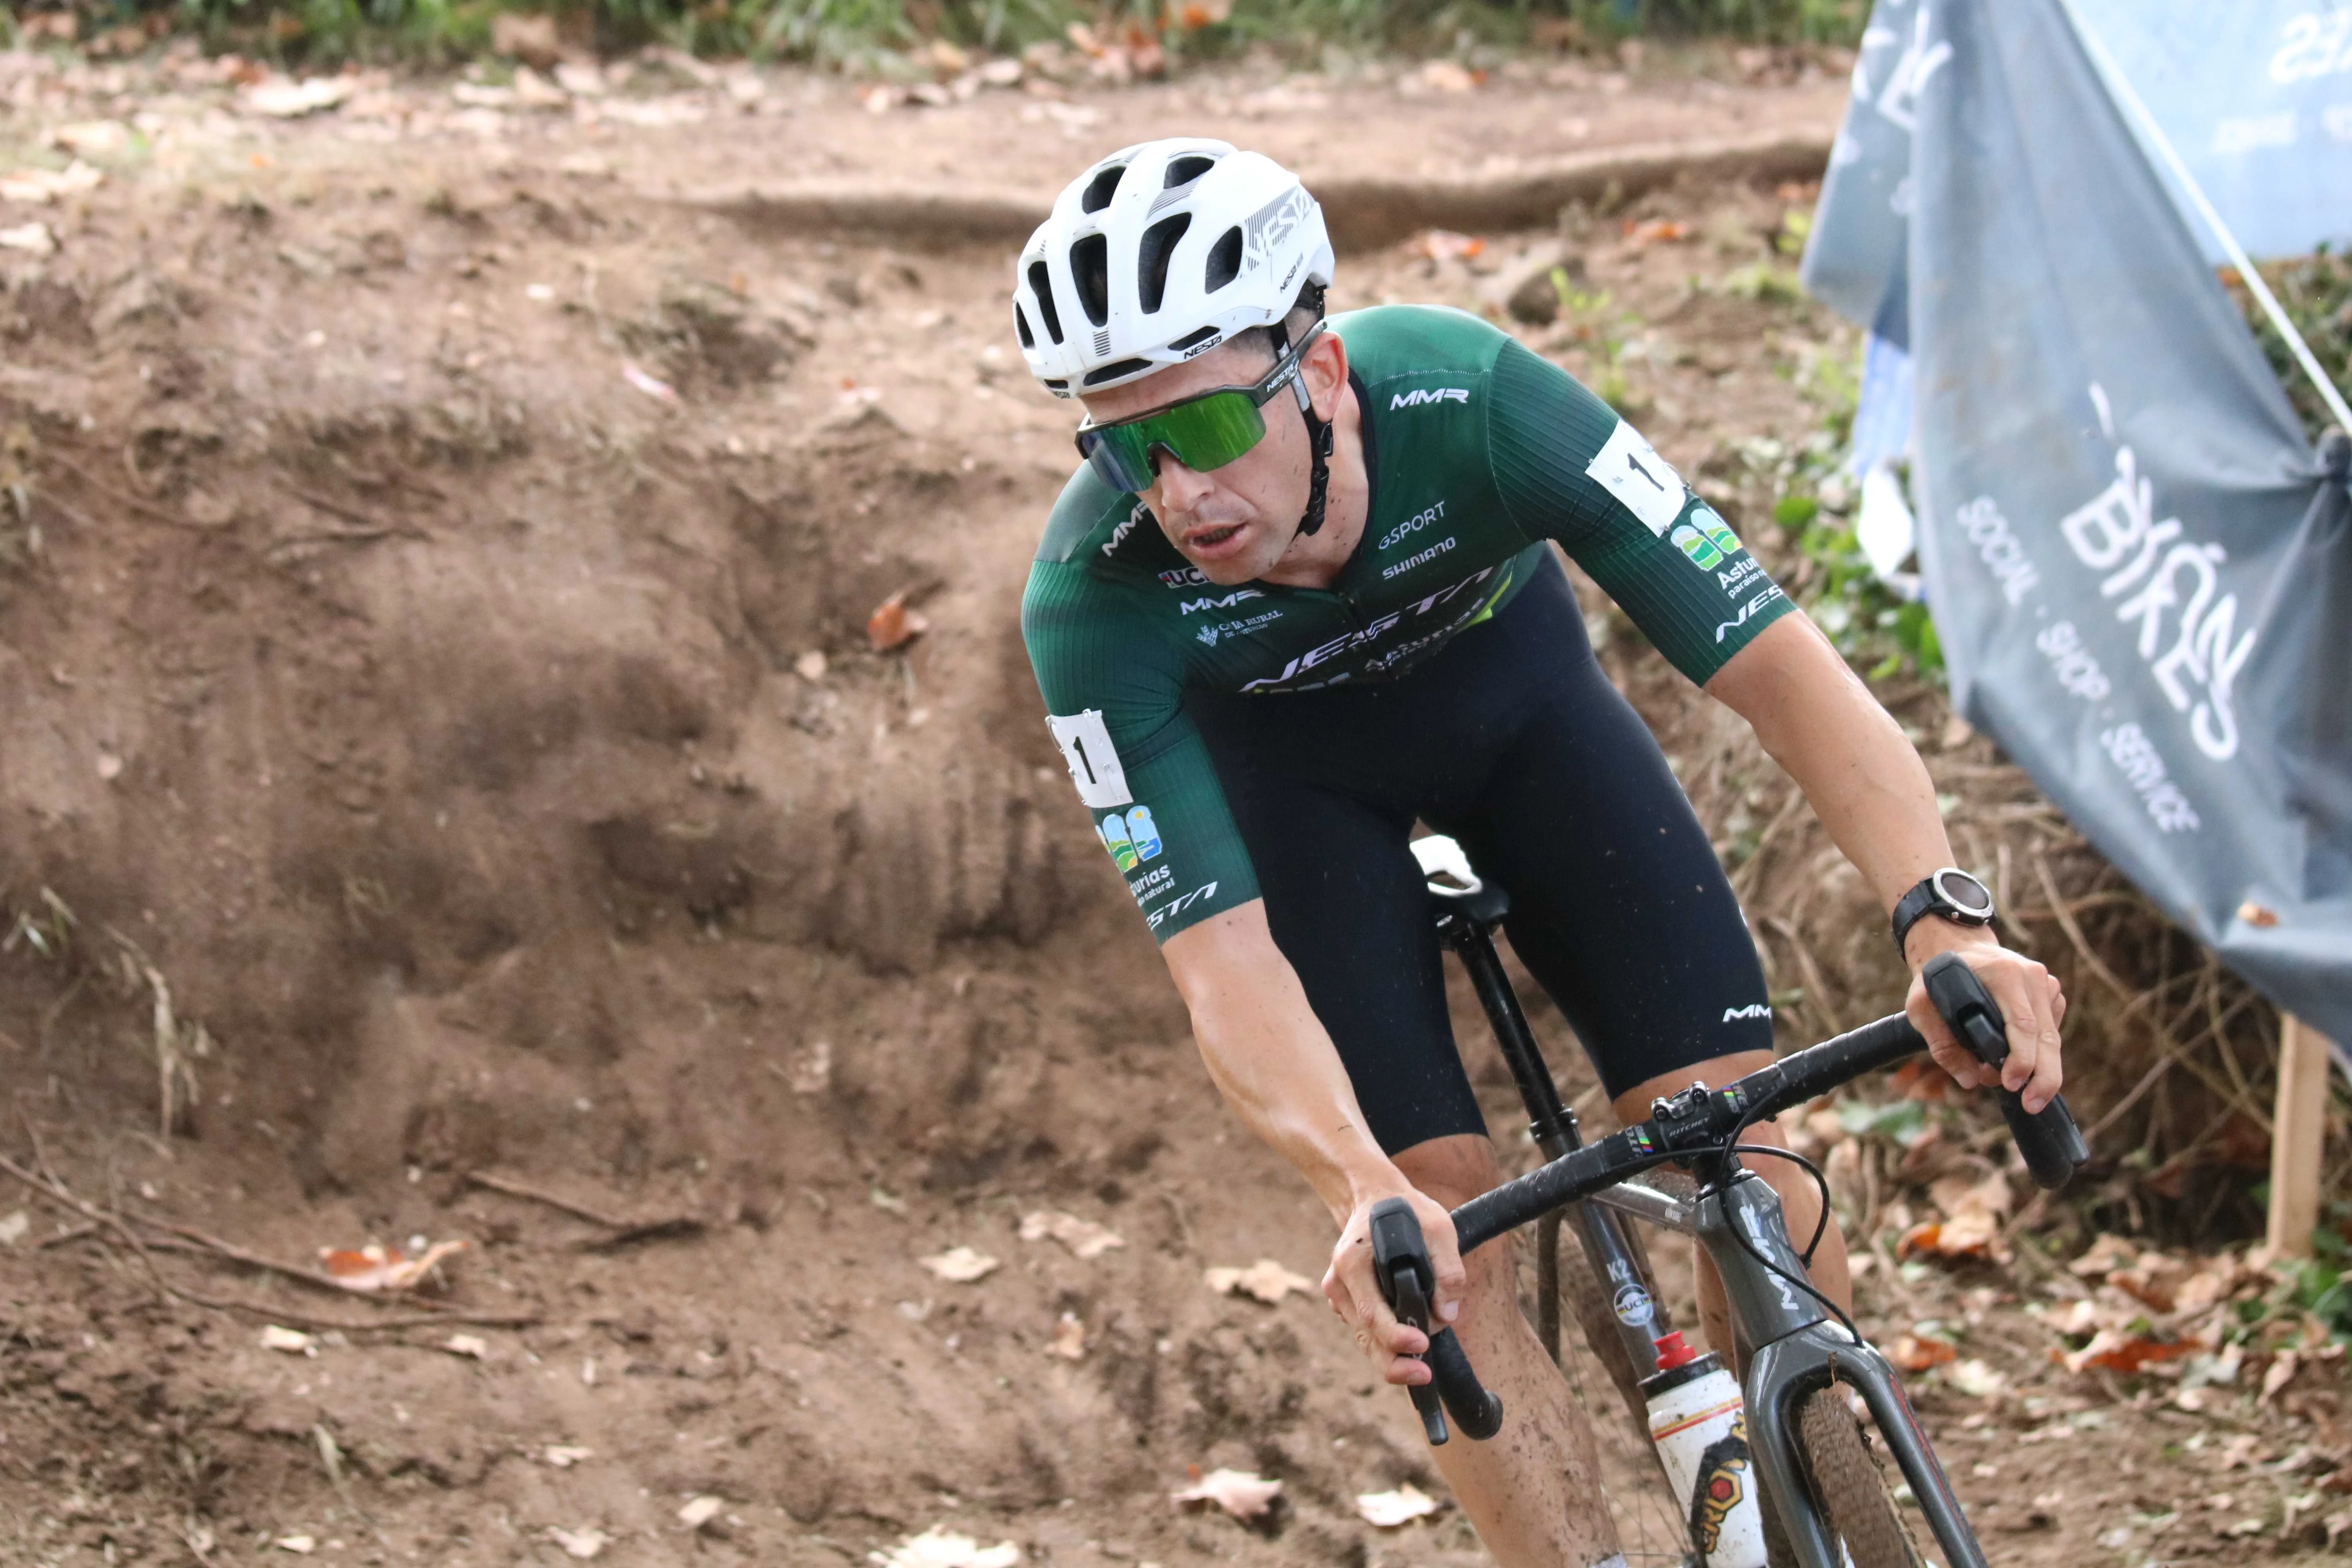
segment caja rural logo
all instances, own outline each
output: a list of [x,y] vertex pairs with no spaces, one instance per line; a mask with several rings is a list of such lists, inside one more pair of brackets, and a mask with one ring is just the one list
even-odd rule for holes
[[1114,811],[1105,816],[1098,825],[1098,832],[1119,870],[1124,873],[1161,854],[1163,846],[1149,806],[1138,805],[1124,814]]

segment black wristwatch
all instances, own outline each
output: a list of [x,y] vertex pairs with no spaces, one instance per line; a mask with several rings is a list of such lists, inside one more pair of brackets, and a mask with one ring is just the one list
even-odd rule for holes
[[1895,907],[1892,917],[1893,938],[1899,952],[1908,958],[1905,944],[1909,931],[1920,919],[1932,915],[1961,926],[1979,928],[1990,925],[1996,917],[1992,893],[1977,878],[1957,868],[1943,868],[1933,872],[1905,893]]

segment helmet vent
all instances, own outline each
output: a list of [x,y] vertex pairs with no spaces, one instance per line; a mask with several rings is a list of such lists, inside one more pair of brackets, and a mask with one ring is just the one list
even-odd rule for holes
[[1110,205],[1127,168],[1123,163],[1106,168],[1098,172],[1088,184],[1081,197],[1080,205],[1082,213],[1090,214],[1101,211]]
[[1108,329],[1098,329],[1094,335],[1094,352],[1098,355],[1107,354],[1110,344],[1110,334]]
[[1228,229],[1211,247],[1206,261],[1204,279],[1204,291],[1213,293],[1232,283],[1240,272],[1243,255],[1243,231],[1236,226]]
[[1172,252],[1192,221],[1190,214],[1178,214],[1152,225],[1142,236],[1139,249],[1139,295],[1143,312],[1155,313],[1161,308]]
[[1171,191],[1192,183],[1214,166],[1216,159],[1204,155],[1192,154],[1171,160],[1163,179],[1163,191]]
[[1022,347],[1025,350],[1034,349],[1035,345],[1034,336],[1024,313],[1016,303],[1014,310],[1017,337]]
[[1220,336],[1220,329],[1214,325],[1202,327],[1177,340],[1170,345],[1171,350],[1181,353],[1213,341]]
[[1088,320],[1097,328],[1108,325],[1108,237],[1098,232],[1076,240],[1069,248],[1069,265],[1082,307]]
[[1128,359],[1108,364],[1087,374],[1084,378],[1083,385],[1095,386],[1152,368],[1150,362],[1140,359]]
[[1028,279],[1037,302],[1047,335],[1056,346],[1063,342],[1063,333],[1046,266],[1043,260],[1031,262],[1028,271]]

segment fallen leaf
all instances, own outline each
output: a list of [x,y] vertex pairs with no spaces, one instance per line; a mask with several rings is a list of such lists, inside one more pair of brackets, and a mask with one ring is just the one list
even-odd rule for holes
[[2121,1373],[2133,1373],[2152,1363],[2178,1359],[2196,1352],[2200,1347],[2195,1342],[2161,1342],[2116,1327],[2101,1328],[2081,1350],[2056,1355],[2069,1372],[2078,1373],[2093,1365]]
[[1223,1468],[1201,1475],[1198,1467],[1191,1467],[1194,1485],[1171,1495],[1177,1503],[1213,1502],[1234,1518],[1247,1520],[1265,1515],[1283,1489],[1283,1482]]
[[1693,232],[1689,226],[1676,221],[1660,218],[1641,222],[1627,220],[1622,226],[1622,236],[1636,244],[1682,241],[1690,237]]
[[595,1558],[613,1539],[596,1527],[586,1527],[577,1531],[551,1527],[547,1532],[548,1538],[573,1559],[588,1560]]
[[315,1354],[316,1339],[310,1333],[269,1324],[261,1331],[260,1342],[263,1348],[286,1353]]
[[2082,1278],[2100,1278],[2116,1268],[2128,1265],[2139,1256],[2137,1247],[2124,1237],[2109,1233],[2100,1233],[2095,1239],[2090,1248],[2069,1265],[2070,1271]]
[[1204,1279],[1211,1290],[1225,1294],[1245,1293],[1266,1304],[1278,1304],[1289,1291],[1312,1292],[1318,1289],[1315,1282],[1290,1271],[1273,1259],[1263,1258],[1248,1268],[1213,1267],[1204,1271]]
[[928,618],[906,606],[907,591],[902,590],[890,595],[870,615],[866,629],[870,644],[876,651],[889,651],[903,646],[928,630]]
[[544,1460],[553,1468],[565,1468],[592,1458],[593,1451],[585,1446],[551,1445],[542,1450]]
[[45,256],[54,254],[58,247],[56,238],[46,224],[36,221],[20,226],[0,228],[0,248],[15,249]]
[[280,1550],[298,1554],[310,1554],[314,1552],[317,1543],[314,1537],[305,1534],[294,1534],[276,1539],[275,1545]]
[[2175,1310],[2179,1291],[2187,1271],[2185,1266],[2177,1260],[2152,1251],[2143,1253],[2135,1267],[2110,1270],[2105,1282],[2159,1313]]
[[1912,1373],[1924,1373],[1935,1366],[1957,1360],[1957,1349],[1949,1343],[1937,1338],[1904,1333],[1898,1335],[1887,1352],[1889,1358],[1899,1370]]
[[1125,1247],[1125,1239],[1102,1226],[1060,1211],[1038,1211],[1023,1217],[1019,1232],[1021,1239],[1032,1242],[1048,1238],[1061,1242],[1081,1260],[1090,1260],[1110,1248]]
[[1424,230],[1406,242],[1406,251],[1433,261],[1475,259],[1485,252],[1486,246],[1483,239],[1444,229]]
[[457,1332],[442,1343],[441,1348],[452,1354],[479,1360],[487,1360],[488,1356],[488,1342],[479,1336]]
[[985,1548],[973,1537],[950,1531],[943,1526],[935,1526],[919,1535],[908,1538],[894,1549],[868,1552],[868,1561],[884,1568],[1011,1568],[1022,1559],[1019,1546],[1010,1540]]
[[76,157],[64,171],[26,168],[0,176],[0,199],[32,205],[47,205],[60,196],[89,190],[101,183],[104,176],[100,172]]
[[97,121],[61,125],[47,134],[46,141],[76,153],[100,156],[121,152],[129,147],[132,133],[127,125],[116,121]]
[[2263,1374],[2258,1403],[2266,1405],[2294,1378],[2301,1363],[2298,1352],[2293,1350],[2283,1350],[2276,1354]]
[[0,1245],[14,1247],[29,1232],[30,1221],[26,1211],[18,1209],[0,1218]]
[[1360,1494],[1355,1499],[1357,1510],[1361,1518],[1377,1528],[1392,1529],[1437,1511],[1438,1503],[1408,1482],[1394,1490]]
[[1981,1360],[1971,1359],[1952,1363],[1942,1374],[1948,1384],[1963,1394],[1978,1397],[1988,1397],[2004,1391],[2009,1384],[2006,1377]]
[[320,1248],[319,1255],[324,1270],[346,1289],[361,1292],[411,1289],[445,1258],[470,1247],[463,1239],[432,1243],[415,1258],[407,1257],[400,1248],[371,1243],[359,1249]]
[[833,1063],[833,1048],[829,1041],[818,1040],[809,1045],[796,1055],[785,1076],[789,1087],[795,1095],[812,1096],[823,1093],[829,1087]]
[[622,367],[623,378],[634,388],[660,401],[677,402],[678,395],[671,384],[652,375],[632,363],[625,363]]
[[315,77],[298,81],[284,77],[267,80],[247,89],[241,98],[242,106],[250,112],[272,118],[299,118],[339,106],[351,97],[354,85],[346,79],[334,77]]
[[1065,1311],[1061,1315],[1048,1348],[1048,1353],[1074,1362],[1083,1358],[1085,1352],[1085,1325],[1075,1313]]
[[1483,73],[1474,71],[1454,61],[1441,58],[1429,61],[1414,75],[1423,85],[1441,91],[1453,92],[1468,92],[1479,85],[1483,79]]
[[919,1265],[947,1282],[974,1282],[1001,1267],[999,1261],[968,1246],[959,1246],[942,1253],[919,1258]]
[[677,1516],[683,1525],[689,1530],[697,1530],[707,1524],[722,1511],[726,1505],[723,1499],[710,1495],[699,1495],[692,1498],[678,1510]]
[[821,650],[813,650],[801,654],[794,661],[793,668],[796,674],[803,679],[813,684],[822,680],[827,670],[827,658]]

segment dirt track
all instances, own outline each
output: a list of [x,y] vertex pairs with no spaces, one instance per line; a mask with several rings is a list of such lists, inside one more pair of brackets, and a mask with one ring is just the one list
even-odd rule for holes
[[[94,1199],[291,1263],[372,1239],[467,1238],[426,1303],[529,1324],[364,1329],[381,1308],[184,1249],[141,1256],[16,1184],[32,1227],[1,1254],[0,1561],[227,1561],[305,1535],[333,1560],[565,1562],[557,1531],[603,1531],[608,1562],[849,1563],[939,1523],[1052,1563],[1479,1561],[1457,1515],[1384,1534],[1355,1518],[1353,1494],[1410,1481],[1443,1496],[1402,1398],[1374,1389],[1314,1298],[1270,1306],[1208,1292],[1201,1270],[1268,1257],[1313,1276],[1328,1242],[1306,1193],[1222,1116],[1151,947],[1068,799],[1012,613],[1042,510],[1069,467],[1066,414],[1031,386],[1003,338],[1003,255],[941,237],[906,249],[738,224],[700,204],[714,192],[863,177],[1034,194],[1101,149],[1180,127],[1227,133],[1339,178],[1397,170],[1437,178],[1676,138],[1826,134],[1842,89],[1563,76],[1462,93],[1242,78],[867,112],[838,84],[804,77],[645,79],[542,109],[430,85],[369,84],[331,115],[261,120],[189,63],[173,81],[16,73],[8,138],[150,114],[137,139],[74,132],[107,183],[40,209],[58,254],[7,253],[6,462],[30,509],[0,520],[0,893],[66,950],[0,955],[1,1146]],[[2003,1275],[1880,1281],[1864,1285],[1875,1328],[1965,1319],[2000,1392],[1925,1382],[1921,1400],[2000,1563],[2136,1560],[2189,1487],[2240,1497],[2161,1528],[2164,1555],[2270,1553],[2224,1531],[2305,1484],[2164,1456],[2204,1421],[2054,1376]],[[1688,283],[1757,264],[1791,200],[1766,184],[1670,189],[1566,231],[1590,282],[1643,317],[1628,363],[1659,447],[1760,527],[1736,443],[1808,435],[1805,367],[1850,345],[1811,310]],[[1755,760],[1625,635],[1608,656],[1696,781]],[[1345,258],[1336,305],[1415,297],[1476,305],[1490,278],[1388,246]],[[1259,1529],[1170,1505],[1191,1464],[1280,1477],[1286,1500]],[[1611,1427],[1628,1546],[1667,1549],[1633,1447]],[[1090,1259],[1017,1233],[1040,1210],[1106,1224],[1126,1243]],[[908,651],[866,648],[867,613],[903,590],[931,625]],[[1465,1006],[1462,1025],[1496,1126],[1513,1125],[1507,1084]],[[943,1282],[917,1261],[966,1245],[1002,1263],[978,1283]],[[1875,950],[1854,967],[1846,1021],[1894,1005]],[[635,1240],[473,1173],[628,1222],[691,1221]],[[261,1347],[263,1324],[346,1323],[300,1355]],[[1538,343],[1589,374],[1591,345],[1538,329]],[[1816,872],[1804,897],[1834,913],[1853,889]],[[1683,225],[1682,239],[1629,237],[1633,218]],[[1938,768],[2000,773],[1958,742]],[[1483,268],[1532,243],[1496,236]]]

